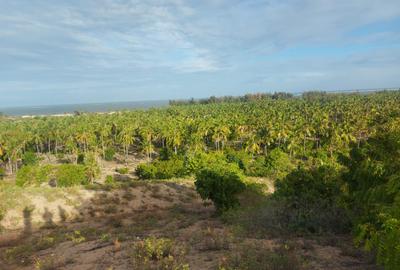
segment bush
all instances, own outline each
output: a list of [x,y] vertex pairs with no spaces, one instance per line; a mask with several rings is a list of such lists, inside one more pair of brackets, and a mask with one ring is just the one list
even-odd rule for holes
[[341,183],[338,173],[334,168],[324,166],[316,169],[307,170],[303,168],[299,168],[290,173],[283,179],[276,182],[275,198],[284,203],[284,210],[282,213],[285,217],[290,228],[299,231],[304,231],[313,233],[322,231],[337,232],[348,232],[350,224],[346,213],[340,206]]
[[95,153],[87,153],[84,160],[84,168],[88,179],[91,183],[93,182],[95,178],[99,176],[101,172],[101,170],[97,161],[97,157]]
[[47,183],[53,179],[56,181],[57,186],[64,187],[82,184],[86,184],[88,181],[85,168],[83,165],[67,164],[62,164],[60,165],[46,165],[42,166],[32,165],[24,166],[17,172],[16,179],[16,185],[21,186],[35,185],[39,185],[43,183]]
[[107,161],[112,161],[114,158],[115,154],[115,150],[112,148],[107,148],[104,153],[104,159]]
[[55,177],[56,177],[57,182],[57,186],[64,187],[65,187],[84,184],[88,184],[88,180],[86,170],[84,166],[83,165],[67,164],[63,164],[58,166]]
[[114,185],[115,183],[115,181],[112,175],[107,175],[105,180],[105,184],[110,185]]
[[0,179],[2,179],[6,174],[5,169],[2,167],[0,167]]
[[152,163],[138,165],[136,172],[140,179],[169,179],[175,177],[181,177],[186,175],[187,171],[184,165],[184,161],[176,158],[167,160],[156,161]]
[[241,192],[245,190],[246,186],[243,182],[243,177],[238,167],[234,164],[226,165],[215,164],[215,165],[201,169],[200,171],[196,173],[196,178],[195,185],[197,191],[203,199],[211,199],[219,212],[238,206],[239,202],[236,196]]
[[79,153],[77,157],[77,163],[80,164],[84,164],[85,159],[85,155],[83,153]]
[[245,174],[249,176],[262,177],[270,176],[270,171],[266,166],[266,161],[264,156],[260,156],[256,158],[246,167]]
[[184,165],[184,161],[176,158],[172,159],[163,161],[156,161],[154,164],[157,170],[156,171],[156,178],[161,179],[169,179],[175,177],[182,177],[186,175],[186,170]]
[[40,185],[41,183],[48,182],[54,174],[54,166],[50,165],[41,166],[33,165],[26,165],[28,166],[24,166],[19,170],[18,171],[16,177],[16,185],[19,186],[36,185]]
[[175,153],[172,149],[168,148],[162,148],[160,151],[159,156],[160,160],[168,160],[172,158],[172,157],[177,155]]
[[349,158],[343,160],[348,169],[343,176],[348,192],[347,204],[353,215],[353,221],[355,225],[356,239],[357,244],[364,244],[366,249],[375,251],[377,255],[377,260],[379,264],[384,265],[385,269],[399,269],[400,261],[399,251],[400,247],[400,137],[399,122],[389,123],[378,133],[376,137],[370,139],[360,147],[356,146],[351,150]]
[[271,174],[266,165],[266,160],[264,156],[258,156],[254,158],[248,153],[244,151],[236,151],[228,150],[226,156],[228,162],[236,163],[239,167],[239,168],[243,170],[246,175],[249,176],[263,177],[268,176]]
[[197,152],[195,153],[191,153],[186,155],[184,161],[185,167],[188,173],[195,173],[201,169],[208,166],[215,164],[220,164],[222,163],[227,165],[228,161],[223,153],[215,152],[208,153],[202,152]]
[[121,174],[128,174],[129,170],[127,167],[122,167],[124,168],[117,168],[116,171],[117,172]]
[[243,151],[239,151],[227,150],[226,153],[226,158],[228,162],[235,163],[239,166],[239,168],[245,172],[252,160],[252,158],[247,152]]
[[153,164],[149,163],[141,163],[143,164],[139,164],[136,169],[136,173],[140,179],[155,179],[156,177],[156,173],[157,169]]
[[131,254],[132,260],[132,264],[139,269],[154,269],[177,270],[189,270],[189,265],[184,262],[184,257],[186,253],[186,249],[182,246],[178,246],[175,242],[169,239],[165,238],[160,238],[150,237],[134,243],[133,248]]
[[278,148],[275,148],[268,154],[265,160],[266,168],[270,176],[273,176],[277,178],[281,178],[286,176],[293,168],[294,167],[290,159],[289,155]]
[[39,161],[38,158],[34,152],[25,152],[22,157],[22,164],[25,165],[36,165],[38,162]]

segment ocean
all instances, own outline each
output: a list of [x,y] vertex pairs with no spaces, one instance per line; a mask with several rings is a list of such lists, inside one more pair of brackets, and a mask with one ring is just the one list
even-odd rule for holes
[[52,105],[35,106],[13,107],[8,107],[0,108],[0,113],[10,116],[17,116],[40,115],[55,115],[78,112],[107,112],[124,110],[141,109],[145,109],[157,107],[164,107],[168,105],[168,100],[159,100],[157,101],[142,101],[122,102],[100,103],[76,104]]

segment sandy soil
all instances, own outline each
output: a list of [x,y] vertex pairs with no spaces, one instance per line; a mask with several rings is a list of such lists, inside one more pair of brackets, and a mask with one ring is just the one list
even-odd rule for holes
[[[134,245],[149,237],[173,239],[175,246],[183,249],[182,258],[192,269],[216,269],[231,255],[239,252],[248,245],[269,250],[290,245],[293,254],[305,269],[378,269],[367,256],[353,248],[349,236],[336,236],[332,242],[329,237],[315,238],[289,238],[250,237],[237,234],[234,227],[226,225],[215,214],[215,210],[210,203],[204,203],[195,192],[192,180],[182,180],[158,182],[136,181],[131,173],[121,178],[120,187],[109,190],[86,190],[82,189],[72,192],[65,191],[58,194],[56,199],[36,194],[26,194],[27,198],[34,207],[21,212],[13,209],[7,212],[1,224],[5,229],[0,234],[0,270],[41,269],[89,270],[96,269],[112,270],[121,269],[140,269],[133,260]],[[119,163],[105,163],[103,167],[103,175],[116,175],[115,168],[126,166]]]

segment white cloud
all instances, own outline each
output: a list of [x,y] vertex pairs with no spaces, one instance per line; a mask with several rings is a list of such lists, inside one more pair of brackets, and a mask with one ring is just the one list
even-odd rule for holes
[[[184,91],[178,89],[202,88],[204,97],[216,89],[221,93],[256,88],[260,91],[264,88],[292,89],[349,87],[400,83],[396,72],[400,72],[398,64],[400,57],[400,30],[392,25],[399,25],[400,7],[398,0],[290,0],[247,0],[206,0],[202,1],[166,0],[84,0],[58,1],[21,1],[2,1],[0,13],[0,91],[12,86],[22,89],[47,89],[53,87],[59,91],[66,91],[66,87],[86,89],[108,87],[130,89],[131,85],[140,85],[141,93],[155,89],[159,91]],[[7,82],[19,80],[30,84],[7,84]],[[371,25],[379,24],[374,31],[369,31]],[[305,53],[297,48],[309,49]],[[326,48],[321,53],[318,48]]]

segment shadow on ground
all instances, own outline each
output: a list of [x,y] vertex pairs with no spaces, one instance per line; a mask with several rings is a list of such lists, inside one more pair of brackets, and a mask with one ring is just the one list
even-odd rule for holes
[[[28,208],[23,210],[23,229],[0,239],[0,265],[5,269],[114,269],[187,269],[186,264],[192,269],[217,269],[221,267],[239,269],[378,269],[364,255],[352,247],[349,236],[330,236],[306,238],[275,234],[270,230],[257,230],[261,225],[252,228],[250,233],[246,224],[257,224],[257,215],[244,211],[227,213],[234,217],[217,217],[212,205],[201,200],[195,191],[192,181],[187,180],[148,182],[135,180],[125,175],[112,184],[91,186],[91,197],[78,197],[80,204],[74,208],[74,215],[62,206],[58,206],[54,212],[45,206],[42,216],[42,223],[38,226],[32,222],[32,215],[36,209]],[[242,196],[243,209],[249,208],[268,198],[264,195],[251,192]],[[145,250],[153,250],[148,255]],[[238,220],[233,223],[228,220]]]

